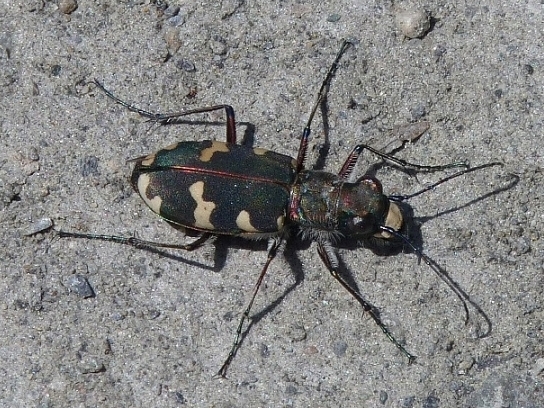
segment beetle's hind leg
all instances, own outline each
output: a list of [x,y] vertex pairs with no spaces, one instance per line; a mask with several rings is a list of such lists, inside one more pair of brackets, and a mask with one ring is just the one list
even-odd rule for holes
[[224,104],[207,107],[192,109],[174,113],[163,114],[150,112],[139,108],[117,97],[103,86],[96,78],[93,82],[106,96],[130,111],[138,114],[149,119],[150,121],[157,122],[163,125],[176,123],[178,118],[198,113],[205,113],[224,109],[226,114],[226,139],[227,143],[236,144],[236,137],[235,114],[232,106]]
[[214,235],[209,233],[203,233],[193,241],[187,244],[175,244],[165,243],[143,240],[133,236],[129,237],[111,235],[95,234],[90,234],[64,231],[57,231],[57,235],[62,238],[68,237],[69,238],[80,238],[113,242],[129,245],[138,248],[163,248],[192,251],[200,247]]
[[334,278],[360,303],[364,311],[368,313],[386,336],[408,359],[409,364],[415,361],[416,357],[407,351],[403,345],[399,343],[382,321],[374,307],[364,299],[357,289],[353,288],[339,273],[338,268],[338,260],[334,250],[330,242],[318,242],[318,253],[326,267]]

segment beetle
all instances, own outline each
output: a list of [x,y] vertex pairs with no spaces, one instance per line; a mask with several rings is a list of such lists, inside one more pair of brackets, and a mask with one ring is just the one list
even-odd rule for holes
[[[242,330],[270,264],[292,230],[297,230],[302,238],[316,242],[319,256],[330,273],[362,306],[391,342],[412,362],[415,358],[391,333],[381,320],[377,311],[341,274],[335,245],[340,239],[363,244],[372,241],[400,244],[408,247],[437,273],[441,275],[441,269],[414,244],[405,233],[406,223],[400,202],[430,190],[447,180],[496,163],[470,168],[464,163],[454,163],[440,166],[429,166],[414,164],[381,152],[365,144],[355,146],[337,174],[306,169],[304,165],[308,147],[312,121],[319,106],[323,103],[342,56],[352,42],[344,40],[324,79],[301,137],[297,157],[293,158],[269,150],[237,144],[234,108],[229,105],[218,105],[168,114],[153,113],[138,108],[116,97],[97,80],[93,83],[110,98],[127,109],[162,125],[173,124],[184,116],[224,109],[226,116],[226,141],[211,140],[178,142],[151,154],[130,160],[135,163],[130,183],[151,210],[174,226],[196,234],[197,239],[187,244],[167,244],[142,240],[138,238],[59,231],[61,237],[86,238],[120,242],[138,247],[174,248],[189,251],[197,249],[213,236],[224,235],[260,240],[268,239],[268,254],[250,298],[237,326],[235,337],[228,355],[217,375],[224,377],[241,343]],[[356,164],[364,149],[400,167],[428,171],[459,167],[463,169],[411,195],[399,196],[386,196],[380,183],[373,175],[364,175],[355,181],[348,181]],[[466,295],[452,284],[448,283],[465,304]]]

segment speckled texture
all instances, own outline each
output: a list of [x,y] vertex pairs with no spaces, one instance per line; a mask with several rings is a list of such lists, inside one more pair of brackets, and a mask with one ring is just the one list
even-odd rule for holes
[[[78,1],[76,10],[66,15],[51,1],[13,1],[0,4],[0,306],[0,406],[75,407],[541,407],[544,400],[543,263],[544,197],[543,111],[544,45],[542,3],[488,2],[470,5],[463,2],[389,3],[369,1],[197,1],[173,2],[163,11],[146,1]],[[117,244],[56,238],[51,232],[25,236],[41,218],[51,218],[59,229],[130,235],[167,242],[181,241],[183,236],[149,211],[130,186],[131,160],[181,140],[224,139],[223,112],[194,119],[217,122],[207,126],[192,124],[157,128],[112,102],[87,82],[96,78],[118,96],[148,110],[166,112],[227,102],[235,108],[240,136],[249,135],[256,146],[292,155],[326,70],[344,38],[353,38],[358,44],[347,52],[331,85],[326,120],[331,145],[324,168],[336,172],[356,142],[385,147],[395,126],[426,119],[431,129],[397,156],[416,163],[437,164],[461,160],[476,164],[499,160],[505,164],[453,180],[411,201],[417,223],[412,236],[490,318],[493,330],[487,338],[477,339],[486,324],[473,308],[466,326],[462,305],[449,288],[411,253],[380,257],[365,249],[339,251],[365,297],[381,311],[382,319],[418,359],[412,367],[351,298],[327,273],[314,248],[294,240],[273,263],[254,307],[254,322],[225,380],[213,378],[228,352],[239,317],[266,257],[266,244],[224,239],[195,252],[163,256]],[[431,30],[421,39],[406,40],[394,21],[404,6],[423,8],[431,15]],[[410,193],[442,176],[438,174],[405,175],[385,166],[378,173],[387,193]],[[324,140],[322,116],[316,116],[308,161],[313,163]],[[69,287],[73,275],[88,282],[95,296],[83,297]],[[361,173],[377,159],[366,153],[357,171]],[[512,172],[520,178],[512,187]]]

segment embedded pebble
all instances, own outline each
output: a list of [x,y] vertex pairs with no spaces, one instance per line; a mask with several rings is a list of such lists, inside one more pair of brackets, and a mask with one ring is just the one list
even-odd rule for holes
[[180,69],[187,72],[195,72],[196,68],[194,64],[190,61],[182,58],[177,61],[176,60],[175,66]]
[[397,136],[400,141],[405,142],[413,142],[417,140],[421,136],[430,128],[430,123],[427,121],[420,122],[410,123],[404,125],[395,127],[393,133]]
[[95,297],[94,291],[85,277],[81,275],[71,275],[65,282],[65,286],[67,286],[69,290],[75,293],[79,296],[83,298]]
[[30,147],[27,152],[26,156],[28,159],[29,160],[34,162],[35,161],[39,161],[40,157],[39,156],[38,149],[35,147]]
[[541,358],[537,359],[533,366],[533,367],[530,372],[531,372],[534,377],[536,377],[544,373],[544,358]]
[[98,373],[105,372],[106,370],[104,363],[98,359],[91,357],[87,358],[84,358],[78,362],[77,368],[81,374],[85,374]]
[[46,230],[52,227],[53,226],[53,222],[51,218],[41,218],[32,224],[27,230],[24,234],[26,236],[31,236]]
[[473,366],[475,362],[473,358],[469,358],[462,361],[458,364],[458,372],[457,370],[458,375],[467,375],[470,370]]
[[388,393],[385,391],[381,390],[379,393],[379,396],[380,402],[382,405],[385,404],[388,398]]
[[424,117],[427,113],[425,105],[419,104],[421,105],[414,106],[410,111],[412,118],[412,120],[416,121],[419,120]]
[[289,327],[288,331],[288,335],[292,342],[299,342],[305,340],[307,336],[307,333],[304,327],[300,325],[293,325]]
[[186,401],[184,395],[183,397],[183,393],[181,391],[177,391],[174,393],[174,397],[177,404],[184,405]]
[[84,177],[93,176],[97,176],[100,174],[98,170],[99,159],[95,156],[87,156],[79,160],[80,174]]
[[168,22],[170,26],[174,27],[178,27],[184,24],[185,22],[185,16],[180,14],[178,14],[168,19]]
[[523,67],[523,72],[528,75],[532,75],[534,73],[534,69],[532,65],[528,64],[524,64]]
[[166,17],[170,17],[178,15],[180,11],[180,7],[178,6],[166,6],[168,7],[164,10],[164,14]]
[[333,345],[333,350],[334,354],[338,357],[340,357],[344,356],[348,347],[348,345],[345,341],[341,340],[337,340]]
[[59,10],[63,13],[66,14],[70,14],[77,9],[78,5],[76,0],[59,0],[58,5]]
[[182,42],[179,36],[179,34],[178,30],[174,29],[168,29],[165,34],[164,36],[167,46],[168,51],[172,54],[175,54],[179,49],[182,45]]
[[228,48],[224,41],[214,39],[214,40],[210,41],[210,47],[214,55],[226,55],[228,50]]
[[267,345],[263,343],[261,343],[259,347],[260,351],[260,354],[262,358],[268,358],[270,355],[270,351]]
[[430,16],[422,9],[409,9],[405,10],[399,11],[396,17],[396,22],[403,35],[411,39],[416,38],[421,38],[430,30]]

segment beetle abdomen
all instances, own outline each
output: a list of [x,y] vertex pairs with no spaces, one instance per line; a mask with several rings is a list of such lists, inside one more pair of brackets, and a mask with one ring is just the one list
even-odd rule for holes
[[295,176],[294,161],[291,157],[262,149],[256,149],[215,141],[202,141],[200,142],[180,142],[148,156],[137,159],[132,178],[132,185],[151,209],[162,217],[171,222],[189,228],[220,234],[257,236],[276,233],[283,228],[290,191]]

